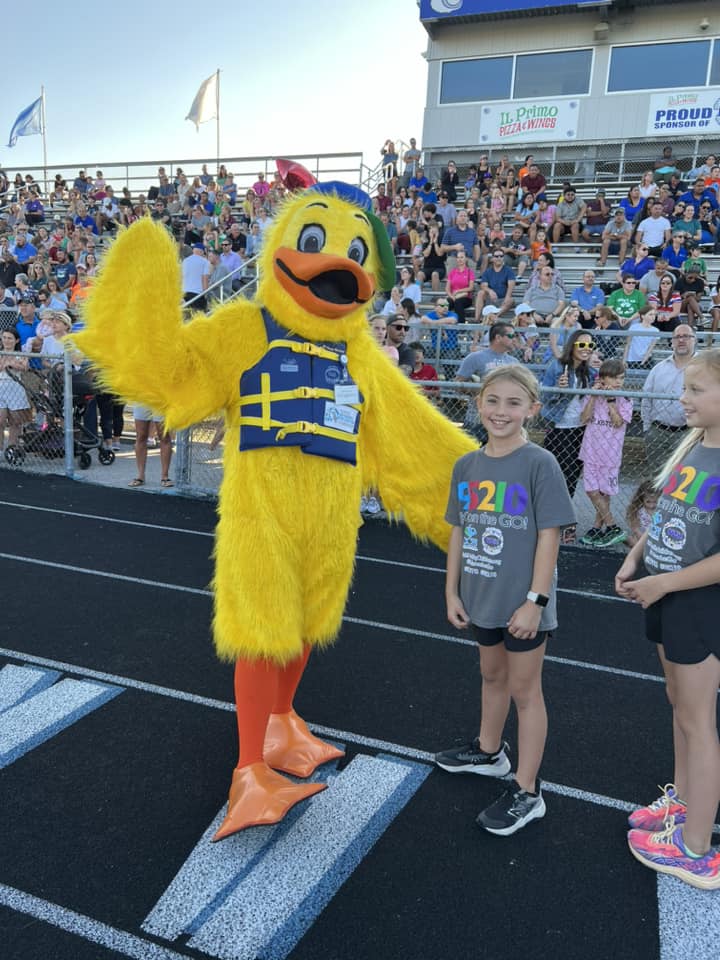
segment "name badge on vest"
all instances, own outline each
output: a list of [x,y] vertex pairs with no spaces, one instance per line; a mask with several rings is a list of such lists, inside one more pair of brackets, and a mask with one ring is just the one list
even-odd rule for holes
[[354,433],[358,415],[357,411],[351,407],[326,401],[324,415],[324,426],[350,433]]
[[359,391],[357,385],[352,382],[342,382],[335,385],[334,390],[334,398],[336,404],[350,405],[359,403]]

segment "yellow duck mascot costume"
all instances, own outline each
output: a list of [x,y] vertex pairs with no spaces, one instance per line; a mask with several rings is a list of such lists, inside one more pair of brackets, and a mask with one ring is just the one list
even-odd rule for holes
[[233,774],[226,817],[214,839],[219,840],[250,825],[278,822],[294,804],[325,788],[325,784],[292,782],[276,770],[303,778],[342,752],[315,737],[293,709],[293,699],[312,647],[330,644],[338,633],[353,572],[362,491],[377,488],[386,508],[418,535],[446,548],[450,530],[443,518],[453,463],[476,445],[443,417],[391,363],[369,333],[366,313],[376,288],[387,289],[394,283],[394,260],[383,225],[371,212],[370,198],[358,188],[335,182],[315,185],[287,199],[263,241],[256,300],[237,299],[183,323],[178,247],[163,227],[145,218],[121,234],[111,248],[84,310],[86,326],[73,340],[98,367],[104,383],[114,394],[139,401],[163,415],[168,429],[184,428],[224,411],[227,431],[216,543],[214,635],[218,656],[235,662],[235,693],[240,744],[239,762]]

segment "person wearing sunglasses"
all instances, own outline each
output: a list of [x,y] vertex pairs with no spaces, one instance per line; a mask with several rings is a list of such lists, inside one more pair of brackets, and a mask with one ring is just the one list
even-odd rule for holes
[[410,326],[407,320],[402,313],[387,315],[387,345],[395,348],[398,353],[398,366],[408,376],[413,368],[414,362],[414,352],[405,342]]
[[645,295],[639,290],[637,277],[627,272],[622,275],[621,289],[616,290],[608,297],[606,305],[613,310],[622,329],[628,328],[631,322],[639,317],[640,311],[646,304]]
[[672,234],[671,241],[662,251],[662,259],[666,261],[671,271],[677,276],[681,270],[683,265],[689,254],[686,246],[687,234],[681,230]]

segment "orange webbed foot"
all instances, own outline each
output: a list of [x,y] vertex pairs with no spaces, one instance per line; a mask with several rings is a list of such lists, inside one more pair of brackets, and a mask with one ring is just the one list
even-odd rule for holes
[[319,765],[344,757],[344,751],[321,740],[312,734],[304,720],[292,709],[289,713],[271,715],[269,721],[265,737],[263,756],[268,765],[276,769],[298,777],[308,777]]
[[223,822],[213,838],[214,843],[250,826],[278,823],[295,804],[325,789],[327,785],[320,783],[296,784],[270,769],[266,763],[259,762],[234,770],[229,796],[227,813]]

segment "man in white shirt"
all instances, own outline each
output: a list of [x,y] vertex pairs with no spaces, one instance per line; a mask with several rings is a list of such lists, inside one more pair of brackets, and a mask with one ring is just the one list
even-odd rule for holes
[[651,205],[650,217],[644,219],[639,223],[636,234],[636,243],[644,242],[648,247],[650,256],[655,257],[659,256],[666,245],[670,242],[671,232],[671,223],[663,214],[663,207],[661,201],[656,201]]
[[680,440],[687,427],[686,415],[679,401],[683,388],[684,372],[695,352],[695,335],[691,326],[681,323],[672,333],[672,355],[654,366],[646,378],[643,389],[646,394],[660,394],[673,399],[661,399],[645,395],[641,401],[641,416],[643,427],[647,460],[650,474],[654,475],[658,473]]
[[192,305],[194,309],[202,310],[206,309],[206,300],[204,294],[209,284],[209,279],[212,269],[205,255],[204,245],[195,242],[192,247],[192,254],[182,261],[182,272],[184,297],[185,301],[195,300]]

